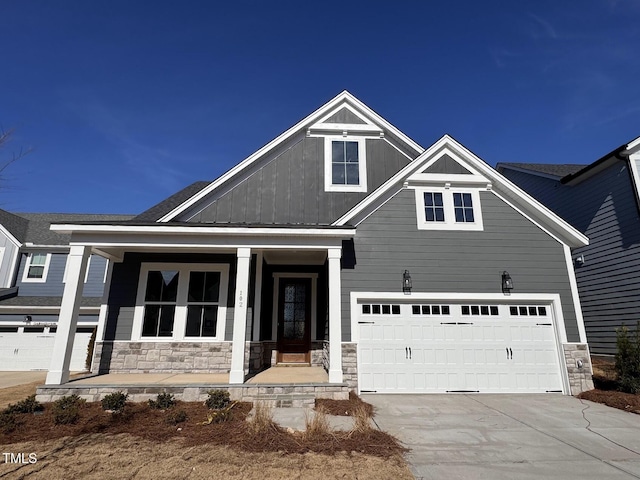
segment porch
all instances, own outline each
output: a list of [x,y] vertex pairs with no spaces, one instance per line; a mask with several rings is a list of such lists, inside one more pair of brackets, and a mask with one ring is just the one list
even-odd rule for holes
[[229,384],[229,373],[111,373],[89,376],[71,380],[62,385],[40,385],[37,390],[37,399],[42,402],[54,401],[66,395],[76,394],[88,401],[99,401],[107,394],[119,391],[129,394],[129,401],[142,402],[155,398],[159,393],[169,393],[174,395],[176,399],[186,401],[205,401],[210,390],[228,390],[232,400],[253,402],[260,401],[274,407],[294,407],[313,406],[316,398],[348,399],[349,387],[345,384],[329,383],[328,373],[321,367],[280,367],[267,369],[250,378],[242,385]]

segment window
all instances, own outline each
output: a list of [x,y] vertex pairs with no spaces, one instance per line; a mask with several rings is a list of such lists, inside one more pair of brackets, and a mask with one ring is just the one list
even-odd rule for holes
[[547,316],[547,308],[543,306],[510,306],[510,316]]
[[438,192],[424,192],[425,218],[427,222],[444,222],[444,210],[442,193]]
[[419,229],[460,230],[483,230],[479,190],[463,190],[452,188],[430,187],[415,188],[416,199],[417,225]]
[[412,315],[450,315],[450,305],[412,305]]
[[133,339],[148,340],[158,339],[175,340],[199,338],[199,340],[221,340],[224,336],[228,279],[228,265],[216,264],[143,264],[141,269],[137,303],[134,316]]
[[216,335],[220,279],[220,272],[190,272],[187,310],[186,337],[215,337]]
[[360,192],[366,192],[366,188],[367,184],[366,180],[365,139],[354,137],[325,137],[325,191]]
[[22,282],[45,282],[48,272],[51,254],[47,253],[32,253],[28,254],[24,272]]
[[476,305],[461,305],[461,315],[471,315],[494,316],[499,316],[499,311],[498,306]]
[[371,315],[369,314],[378,315],[400,315],[400,305],[385,304],[379,305],[381,304],[362,304],[362,313],[366,315]]
[[474,222],[473,207],[472,198],[470,193],[463,193],[453,192],[454,205],[455,221],[458,222],[466,222],[464,223]]

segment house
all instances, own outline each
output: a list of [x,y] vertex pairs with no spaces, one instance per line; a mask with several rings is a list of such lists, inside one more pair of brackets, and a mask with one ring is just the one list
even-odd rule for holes
[[[140,374],[142,384],[149,383],[144,374],[219,374],[235,398],[247,398],[253,381],[280,366],[307,365],[326,368],[327,382],[305,384],[304,388],[264,385],[259,392],[345,393],[349,390],[386,393],[477,392],[551,392],[576,393],[591,386],[591,368],[570,250],[587,245],[586,237],[510,182],[448,134],[425,150],[346,90],[212,182],[196,183],[127,222],[71,222],[52,225],[52,231],[71,235],[68,270],[52,364],[45,385],[38,389],[39,398],[50,399],[67,390],[95,396],[99,388],[72,389],[82,383],[69,382],[68,352],[72,348],[82,282],[90,254],[109,258],[108,289],[100,316],[93,370],[105,377],[93,381],[109,392],[108,377],[119,373]],[[204,395],[190,375],[189,394]],[[148,395],[152,390],[127,390]]]
[[639,320],[640,304],[640,178],[638,172],[640,165],[640,137],[623,145],[588,165],[563,165],[508,163],[499,163],[496,167],[499,172],[546,206],[590,239],[589,245],[577,248],[573,253],[576,276],[588,341],[593,354],[612,355],[616,353],[616,329],[624,324],[633,329]]
[[[51,222],[71,222],[97,220],[121,221],[132,217],[120,215],[103,215],[12,213],[0,209],[0,370],[47,370],[50,365],[65,279],[65,266],[69,248],[69,235],[50,231]],[[84,371],[89,340],[96,327],[102,298],[108,261],[103,256],[91,255],[83,281],[83,294],[80,301],[78,322],[69,368],[75,371]]]

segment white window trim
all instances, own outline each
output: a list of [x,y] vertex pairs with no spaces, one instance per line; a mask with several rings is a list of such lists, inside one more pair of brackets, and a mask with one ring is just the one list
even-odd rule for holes
[[[479,231],[483,230],[483,223],[479,191],[478,189],[455,188],[439,187],[420,187],[415,189],[416,208],[417,228],[421,230],[450,230],[473,231]],[[445,222],[427,222],[425,213],[424,196],[426,192],[442,193],[445,218]],[[469,193],[472,197],[474,218],[474,222],[456,222],[455,218],[453,196],[454,193]]]
[[[229,274],[229,264],[193,264],[171,263],[142,263],[140,271],[132,332],[132,340],[142,342],[171,342],[180,341],[201,343],[206,342],[217,342],[224,341],[226,325],[227,301]],[[173,328],[173,335],[169,337],[156,337],[142,336],[142,326],[144,318],[145,302],[144,298],[146,291],[148,272],[155,270],[170,270],[179,272],[179,279]],[[220,285],[217,320],[216,337],[185,337],[186,322],[187,316],[189,273],[194,271],[220,272]]]
[[[324,163],[325,191],[330,192],[367,192],[366,161],[366,138],[361,136],[354,136],[344,135],[342,136],[325,136],[324,149]],[[343,184],[335,185],[332,182],[332,141],[341,141],[358,142],[359,185],[344,185]]]
[[43,274],[42,278],[28,278],[28,274],[31,264],[32,256],[35,254],[40,254],[43,252],[34,252],[32,253],[28,253],[22,278],[22,283],[45,283],[47,279],[49,267],[51,262],[51,253],[46,253],[46,258],[44,266]]

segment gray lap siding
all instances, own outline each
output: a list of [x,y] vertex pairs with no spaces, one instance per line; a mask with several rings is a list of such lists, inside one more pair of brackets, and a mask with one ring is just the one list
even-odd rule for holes
[[514,293],[560,293],[567,337],[570,342],[580,341],[563,246],[491,192],[480,192],[484,231],[450,231],[418,230],[416,221],[415,191],[405,188],[359,225],[354,241],[355,258],[352,267],[345,265],[342,270],[342,311],[343,341],[350,341],[350,292],[364,291],[373,292],[401,292],[402,273],[406,269],[410,271],[414,292],[501,293],[501,273],[506,269],[514,280]]

